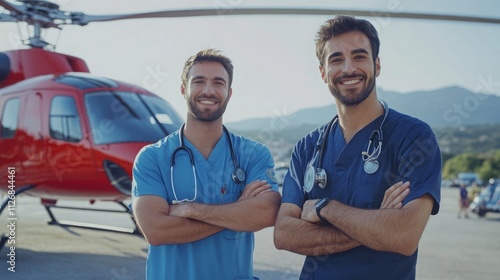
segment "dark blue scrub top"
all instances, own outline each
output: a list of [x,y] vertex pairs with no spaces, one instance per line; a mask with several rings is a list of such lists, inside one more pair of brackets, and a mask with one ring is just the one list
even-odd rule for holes
[[[327,186],[323,190],[316,185],[310,193],[303,192],[303,181],[306,168],[311,164],[316,167],[319,158],[317,150],[328,124],[322,126],[299,141],[295,147],[290,163],[289,171],[285,177],[282,202],[295,204],[301,208],[305,200],[327,197],[351,206],[364,209],[379,209],[387,188],[399,181],[410,181],[410,192],[403,204],[429,193],[434,199],[432,214],[436,214],[439,210],[441,175],[441,156],[435,135],[427,124],[419,120],[390,109],[382,128],[383,134],[382,150],[378,159],[379,169],[373,174],[368,174],[364,171],[361,153],[367,149],[370,135],[373,131],[379,129],[383,116],[378,118],[357,133],[346,146],[340,126],[334,125],[329,133],[324,151],[322,166],[327,174]],[[348,251],[327,256],[307,257],[304,264],[301,279],[415,279],[415,271],[417,252],[408,257],[399,254],[375,251],[363,246]]]

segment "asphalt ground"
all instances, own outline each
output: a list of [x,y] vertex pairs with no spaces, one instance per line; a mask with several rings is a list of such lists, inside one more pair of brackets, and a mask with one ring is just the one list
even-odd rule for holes
[[[38,199],[29,197],[17,197],[16,202],[15,215],[10,216],[4,211],[0,217],[0,233],[7,233],[15,242],[15,251],[10,250],[10,243],[0,251],[0,279],[67,279],[82,280],[95,279],[118,280],[137,280],[144,279],[144,274],[147,246],[143,238],[137,235],[47,224],[49,217]],[[458,201],[458,189],[445,188],[442,192],[441,210],[437,216],[432,216],[427,226],[419,246],[419,257],[417,265],[417,279],[428,280],[486,280],[500,279],[500,214],[489,213],[482,219],[471,213],[468,218],[457,219]],[[264,280],[274,280],[297,279],[304,257],[289,252],[275,250],[272,239],[273,229],[268,228],[256,233],[256,243],[254,261],[255,275]],[[128,216],[123,214],[54,209],[54,212],[59,219],[98,223],[110,226],[133,228],[133,224]],[[87,202],[66,201],[61,203],[70,206],[87,206]],[[96,203],[99,208],[120,209],[118,205],[111,205],[107,203]],[[10,231],[11,222],[15,222],[15,229]],[[14,216],[16,220],[9,219]]]

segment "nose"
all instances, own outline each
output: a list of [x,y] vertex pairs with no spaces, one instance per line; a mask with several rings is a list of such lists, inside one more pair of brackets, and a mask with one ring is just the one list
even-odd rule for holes
[[357,69],[354,65],[354,64],[350,59],[346,59],[342,69],[342,72],[348,74],[353,74]]
[[203,89],[203,93],[208,95],[212,95],[215,94],[215,89],[213,85],[211,84],[213,83],[208,82]]

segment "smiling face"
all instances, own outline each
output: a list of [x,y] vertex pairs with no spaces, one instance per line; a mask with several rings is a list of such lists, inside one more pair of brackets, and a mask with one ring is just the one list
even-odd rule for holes
[[351,31],[333,37],[327,41],[324,47],[324,62],[320,69],[322,79],[327,83],[331,93],[340,103],[346,106],[354,106],[365,100],[375,89],[375,79],[380,73],[380,62],[378,57],[374,60],[370,43],[367,37],[364,33],[356,31]]
[[232,91],[229,87],[229,77],[228,73],[220,62],[204,61],[202,62],[196,62],[191,68],[187,76],[187,84],[181,86],[181,91],[187,102],[188,108],[188,118],[193,118],[199,121],[206,122],[212,122],[221,119],[229,101]]

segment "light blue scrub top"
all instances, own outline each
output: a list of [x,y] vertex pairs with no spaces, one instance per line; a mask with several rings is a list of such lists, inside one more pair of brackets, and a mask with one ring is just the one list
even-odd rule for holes
[[[253,260],[254,236],[252,232],[238,232],[226,229],[204,239],[191,243],[153,246],[149,245],[146,273],[146,278],[150,280],[173,279],[253,279]],[[207,160],[202,155],[184,136],[184,143],[193,153],[195,164],[198,188],[196,203],[221,204],[236,202],[242,193],[245,186],[255,180],[266,180],[271,184],[273,191],[278,191],[276,180],[274,176],[274,163],[269,149],[261,144],[230,133],[239,166],[245,171],[246,181],[240,184],[233,183],[232,174],[234,167],[226,134],[224,132]],[[174,197],[171,181],[171,157],[174,150],[180,146],[178,130],[158,142],[144,147],[137,156],[134,164],[132,190],[133,198],[143,195],[154,195],[162,197],[171,204]],[[194,177],[188,153],[180,150],[176,155],[173,176],[176,195],[179,200],[194,198]]]
[[[321,143],[327,124],[312,132],[297,143],[293,152],[288,173],[284,179],[282,203],[292,203],[302,208],[305,200],[327,197],[351,206],[364,209],[379,209],[386,190],[399,180],[410,181],[410,192],[403,204],[429,193],[434,200],[432,214],[438,214],[440,198],[441,166],[441,155],[435,136],[428,125],[419,120],[390,109],[383,127],[383,141],[381,154],[378,159],[379,169],[373,174],[368,174],[364,171],[361,153],[367,149],[370,135],[373,131],[379,129],[383,116],[378,118],[361,130],[346,144],[341,130],[338,124],[333,126],[327,139],[322,165],[327,174],[327,185],[324,190],[315,185],[310,193],[305,193],[302,188],[306,168],[311,164],[316,167],[319,156],[317,154],[318,147]],[[345,252],[315,257],[308,256],[305,261],[300,279],[379,279],[390,280],[415,279],[415,268],[417,257],[417,252],[408,257],[399,254],[376,251],[364,246],[360,246]]]

